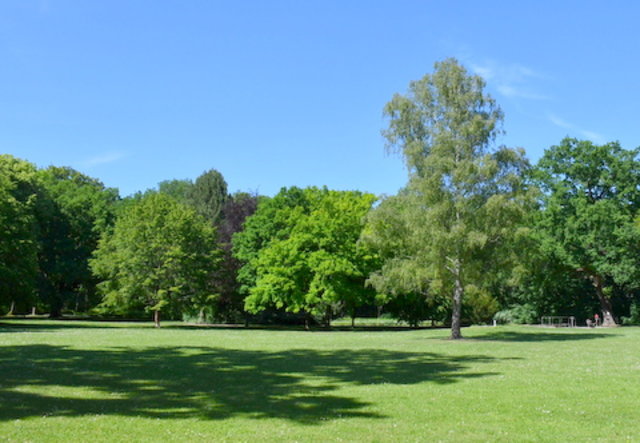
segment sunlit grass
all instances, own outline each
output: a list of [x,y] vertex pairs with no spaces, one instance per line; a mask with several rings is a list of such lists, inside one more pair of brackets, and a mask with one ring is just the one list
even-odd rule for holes
[[0,323],[0,438],[12,441],[187,441],[192,440],[279,441],[479,441],[640,440],[637,416],[640,405],[640,329],[545,329],[533,327],[476,327],[463,330],[467,339],[458,343],[446,339],[448,330],[328,331],[225,329],[184,327],[174,323],[158,330],[146,324],[6,320]]

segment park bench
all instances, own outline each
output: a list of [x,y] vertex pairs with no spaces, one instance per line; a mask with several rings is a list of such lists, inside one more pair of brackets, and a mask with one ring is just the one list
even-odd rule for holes
[[576,320],[574,316],[542,316],[541,319],[541,325],[548,327],[576,327]]

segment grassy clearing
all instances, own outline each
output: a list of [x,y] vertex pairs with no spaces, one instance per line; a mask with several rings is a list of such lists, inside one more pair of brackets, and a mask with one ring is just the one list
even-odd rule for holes
[[0,439],[15,441],[180,441],[191,440],[276,441],[475,441],[640,440],[637,418],[640,407],[640,328],[555,330],[530,327],[476,327],[463,330],[468,339],[457,343],[447,340],[447,330],[416,330],[307,332],[291,330],[204,329],[174,325],[157,330],[145,324],[33,321],[1,321],[0,326]]

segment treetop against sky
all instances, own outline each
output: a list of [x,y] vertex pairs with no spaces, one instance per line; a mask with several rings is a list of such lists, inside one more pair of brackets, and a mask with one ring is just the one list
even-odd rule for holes
[[194,178],[212,167],[223,173],[231,189],[254,190],[272,196],[282,186],[326,185],[334,189],[360,189],[376,193],[394,194],[407,180],[400,158],[385,156],[380,130],[386,126],[381,109],[395,92],[405,93],[409,81],[432,71],[434,62],[452,56],[487,81],[487,89],[505,111],[505,134],[496,141],[512,146],[523,146],[534,161],[566,135],[599,143],[618,139],[626,149],[639,145],[635,108],[640,99],[640,89],[633,87],[638,69],[636,23],[640,7],[633,3],[607,5],[603,2],[433,2],[405,1],[382,3],[325,1],[303,2],[199,2],[159,3],[116,1],[99,3],[65,0],[6,0],[0,6],[0,100],[0,143],[2,151],[44,166],[65,164],[99,179],[126,195],[171,178]]

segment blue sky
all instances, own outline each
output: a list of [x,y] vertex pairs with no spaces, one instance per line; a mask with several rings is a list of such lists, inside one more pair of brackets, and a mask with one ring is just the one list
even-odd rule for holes
[[640,146],[638,117],[640,57],[640,3],[628,1],[593,2],[587,1],[299,1],[129,0],[123,1],[3,0],[0,11],[0,150],[42,166],[66,164],[121,190],[122,196],[152,187],[163,179],[195,178],[206,169],[217,168],[225,177],[231,190],[255,191],[271,196],[283,186],[321,186],[393,194],[407,181],[401,160],[384,152],[382,108],[395,92],[405,92],[409,82],[431,72],[436,61],[453,56],[487,80],[488,89],[505,112],[503,144],[524,147],[534,163],[544,150],[568,135],[601,143],[618,139],[626,149]]

